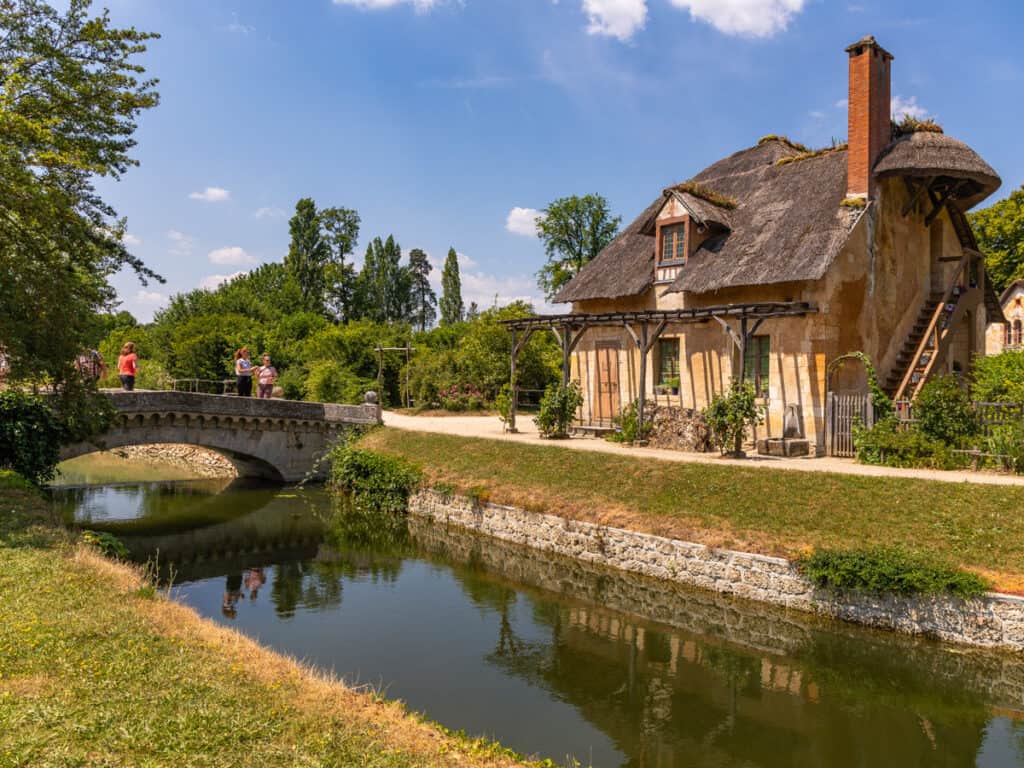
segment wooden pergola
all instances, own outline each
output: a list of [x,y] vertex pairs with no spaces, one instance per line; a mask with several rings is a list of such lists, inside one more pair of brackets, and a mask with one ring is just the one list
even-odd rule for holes
[[[516,369],[518,357],[533,334],[538,331],[551,331],[558,340],[562,353],[562,384],[567,386],[570,376],[570,361],[572,353],[589,329],[600,327],[625,328],[640,354],[638,416],[640,423],[644,424],[647,355],[669,326],[704,323],[715,321],[720,324],[739,350],[740,367],[739,376],[741,380],[745,377],[746,353],[747,344],[766,319],[803,316],[819,311],[810,303],[789,301],[723,305],[687,309],[631,311],[545,315],[502,321],[511,333],[511,406],[508,429],[515,433],[517,393]],[[730,320],[738,320],[738,329],[729,324]]]

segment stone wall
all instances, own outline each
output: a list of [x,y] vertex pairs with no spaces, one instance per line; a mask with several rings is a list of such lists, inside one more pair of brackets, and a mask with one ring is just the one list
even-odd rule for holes
[[156,444],[152,445],[124,446],[113,452],[130,460],[168,465],[185,469],[201,478],[227,478],[236,477],[238,473],[233,463],[226,457],[215,451],[195,446],[175,444]]
[[998,594],[970,600],[941,596],[913,598],[892,595],[834,594],[818,589],[799,574],[790,560],[721,549],[491,504],[477,505],[465,498],[447,496],[428,490],[417,493],[410,501],[410,513],[536,549],[643,575],[878,628],[977,646],[1024,651],[1024,599]]

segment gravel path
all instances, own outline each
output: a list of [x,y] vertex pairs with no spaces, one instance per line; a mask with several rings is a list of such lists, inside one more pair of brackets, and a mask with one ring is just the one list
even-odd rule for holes
[[383,415],[384,424],[393,428],[507,441],[605,453],[654,458],[659,460],[690,463],[708,463],[814,472],[839,473],[858,476],[891,477],[932,480],[958,483],[963,482],[1024,487],[1024,477],[982,472],[890,468],[857,464],[853,459],[823,458],[781,458],[752,456],[747,459],[726,459],[714,454],[687,453],[660,449],[630,447],[591,437],[576,437],[566,440],[554,441],[541,439],[530,418],[519,418],[520,434],[504,433],[502,424],[497,417],[465,416],[414,416],[385,411]]

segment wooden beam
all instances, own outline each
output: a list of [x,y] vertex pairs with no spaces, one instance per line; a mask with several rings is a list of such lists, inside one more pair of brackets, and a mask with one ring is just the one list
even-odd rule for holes
[[933,205],[931,212],[925,217],[924,224],[926,227],[931,225],[941,212],[946,202],[950,196],[952,189],[947,187],[937,198],[930,189],[928,195]]
[[736,332],[723,318],[716,316],[713,319],[717,321],[738,348],[742,348],[742,342]]
[[628,322],[623,322],[623,325],[633,339],[635,344],[637,348],[642,350],[641,340]]

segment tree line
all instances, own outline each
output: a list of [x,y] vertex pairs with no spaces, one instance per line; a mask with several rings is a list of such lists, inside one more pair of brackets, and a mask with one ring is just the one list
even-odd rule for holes
[[283,263],[288,277],[294,281],[301,295],[297,308],[322,315],[336,322],[367,319],[381,323],[408,323],[422,332],[434,324],[440,308],[440,323],[446,325],[462,322],[465,313],[457,254],[454,248],[450,248],[442,270],[442,295],[440,304],[428,278],[433,269],[427,254],[417,247],[410,251],[406,263],[402,264],[402,249],[391,234],[385,240],[378,236],[367,244],[361,269],[357,271],[350,260],[360,233],[360,217],[355,210],[337,207],[319,208],[311,198],[302,198],[296,205],[295,213],[289,222],[290,244]]

